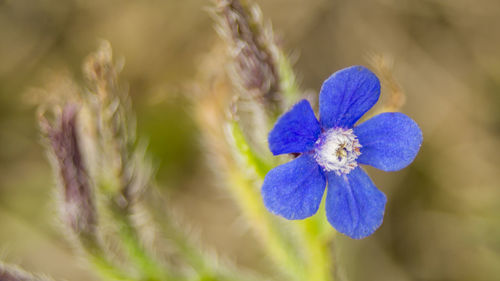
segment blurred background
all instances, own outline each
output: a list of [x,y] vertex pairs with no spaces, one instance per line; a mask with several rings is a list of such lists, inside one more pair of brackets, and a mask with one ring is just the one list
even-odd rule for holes
[[[496,0],[387,0],[365,1],[328,0],[260,0],[265,18],[271,21],[282,46],[297,58],[295,66],[303,88],[317,93],[324,79],[336,70],[355,64],[369,65],[370,54],[381,54],[393,59],[394,76],[406,94],[406,105],[401,109],[420,125],[425,137],[421,151],[412,165],[396,174],[368,169],[376,185],[387,194],[389,200],[383,225],[373,236],[358,242],[339,235],[336,251],[344,274],[351,280],[424,280],[428,281],[499,280],[500,270],[500,118],[500,2]],[[192,97],[186,85],[192,83],[204,56],[219,41],[207,9],[211,2],[200,0],[145,0],[141,1],[95,0],[0,0],[0,260],[19,264],[27,270],[46,273],[58,279],[77,280],[95,280],[64,240],[57,223],[52,173],[41,143],[36,123],[33,88],[50,88],[51,77],[63,72],[81,81],[81,63],[86,55],[95,50],[100,39],[110,40],[116,57],[126,61],[121,80],[127,81],[137,117],[140,138],[147,141],[157,167],[159,188],[169,197],[172,208],[182,215],[185,223],[198,231],[203,244],[245,268],[258,271],[269,271],[269,265],[250,230],[242,223],[239,212],[224,189],[218,186],[205,160],[201,137],[192,112]]]

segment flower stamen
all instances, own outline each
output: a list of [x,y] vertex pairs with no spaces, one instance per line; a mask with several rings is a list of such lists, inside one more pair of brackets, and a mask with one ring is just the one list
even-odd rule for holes
[[314,153],[314,157],[318,164],[326,171],[333,171],[338,175],[347,174],[359,165],[356,160],[361,153],[360,150],[361,146],[357,138],[354,134],[352,129],[334,128],[322,133],[315,145]]

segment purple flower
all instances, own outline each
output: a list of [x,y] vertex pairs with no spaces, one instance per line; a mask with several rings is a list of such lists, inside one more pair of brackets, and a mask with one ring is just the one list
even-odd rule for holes
[[360,239],[372,234],[382,223],[386,201],[386,197],[374,184],[359,164],[370,165],[384,171],[394,171],[402,169],[411,163],[418,153],[422,140],[422,133],[418,126],[412,119],[401,113],[382,113],[356,126],[353,125],[378,101],[380,93],[380,81],[367,67],[353,66],[336,72],[325,81],[320,91],[319,104],[319,123],[307,99],[300,101],[289,111],[279,118],[268,137],[270,150],[275,155],[291,153],[300,154],[296,159],[272,169],[265,177],[262,188],[262,196],[268,210],[287,219],[303,219],[311,216],[317,212],[328,182],[328,189],[326,197],[326,215],[329,222],[336,230],[354,239]]

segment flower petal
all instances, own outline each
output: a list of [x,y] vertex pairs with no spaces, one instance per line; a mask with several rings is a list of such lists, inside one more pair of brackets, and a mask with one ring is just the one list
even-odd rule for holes
[[288,219],[303,219],[311,216],[317,212],[325,189],[326,183],[324,175],[311,155],[304,154],[292,161],[272,169],[265,177],[262,188],[262,194],[265,205],[270,212]]
[[271,152],[275,155],[290,153],[300,153],[308,151],[312,149],[321,132],[321,128],[308,101],[304,99],[298,103],[290,110],[280,117],[274,127],[269,134],[268,141]]
[[383,218],[386,201],[386,196],[382,192],[378,190],[369,177],[359,166],[348,174],[339,176],[332,172],[327,173],[328,183],[328,188],[326,202],[326,213],[329,223],[338,231],[354,239],[360,239],[370,235],[381,225]]
[[376,168],[386,171],[394,171],[402,169],[411,163],[417,155],[422,142],[422,132],[416,123],[409,117],[401,113],[382,113],[366,121],[354,128],[354,133],[358,138],[361,145],[361,155],[357,158],[358,163],[370,165]]
[[361,116],[369,110],[378,100],[380,93],[380,83],[378,78],[369,70],[362,66],[353,66],[336,72],[327,79],[322,86],[319,99],[320,105],[320,121],[323,127],[328,128],[336,127],[351,128]]

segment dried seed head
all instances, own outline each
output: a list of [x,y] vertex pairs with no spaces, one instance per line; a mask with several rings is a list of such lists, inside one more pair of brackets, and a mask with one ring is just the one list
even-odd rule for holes
[[280,90],[280,82],[275,43],[271,32],[266,29],[262,22],[260,11],[257,6],[248,7],[237,0],[220,0],[216,2],[216,19],[218,23],[217,29],[219,33],[227,42],[230,55],[234,58],[230,74],[233,83],[243,94],[255,99],[274,110],[278,109],[278,93]]
[[60,181],[63,188],[63,212],[64,220],[77,235],[94,236],[96,231],[96,214],[90,182],[80,148],[80,140],[78,135],[77,120],[77,106],[71,104],[65,106],[61,112],[56,113],[55,119],[51,124],[44,118],[41,119],[41,126],[49,141],[52,153],[55,158]]
[[9,266],[2,263],[0,263],[0,280],[3,281],[50,281],[50,279],[40,276],[34,275],[23,270],[15,266]]

